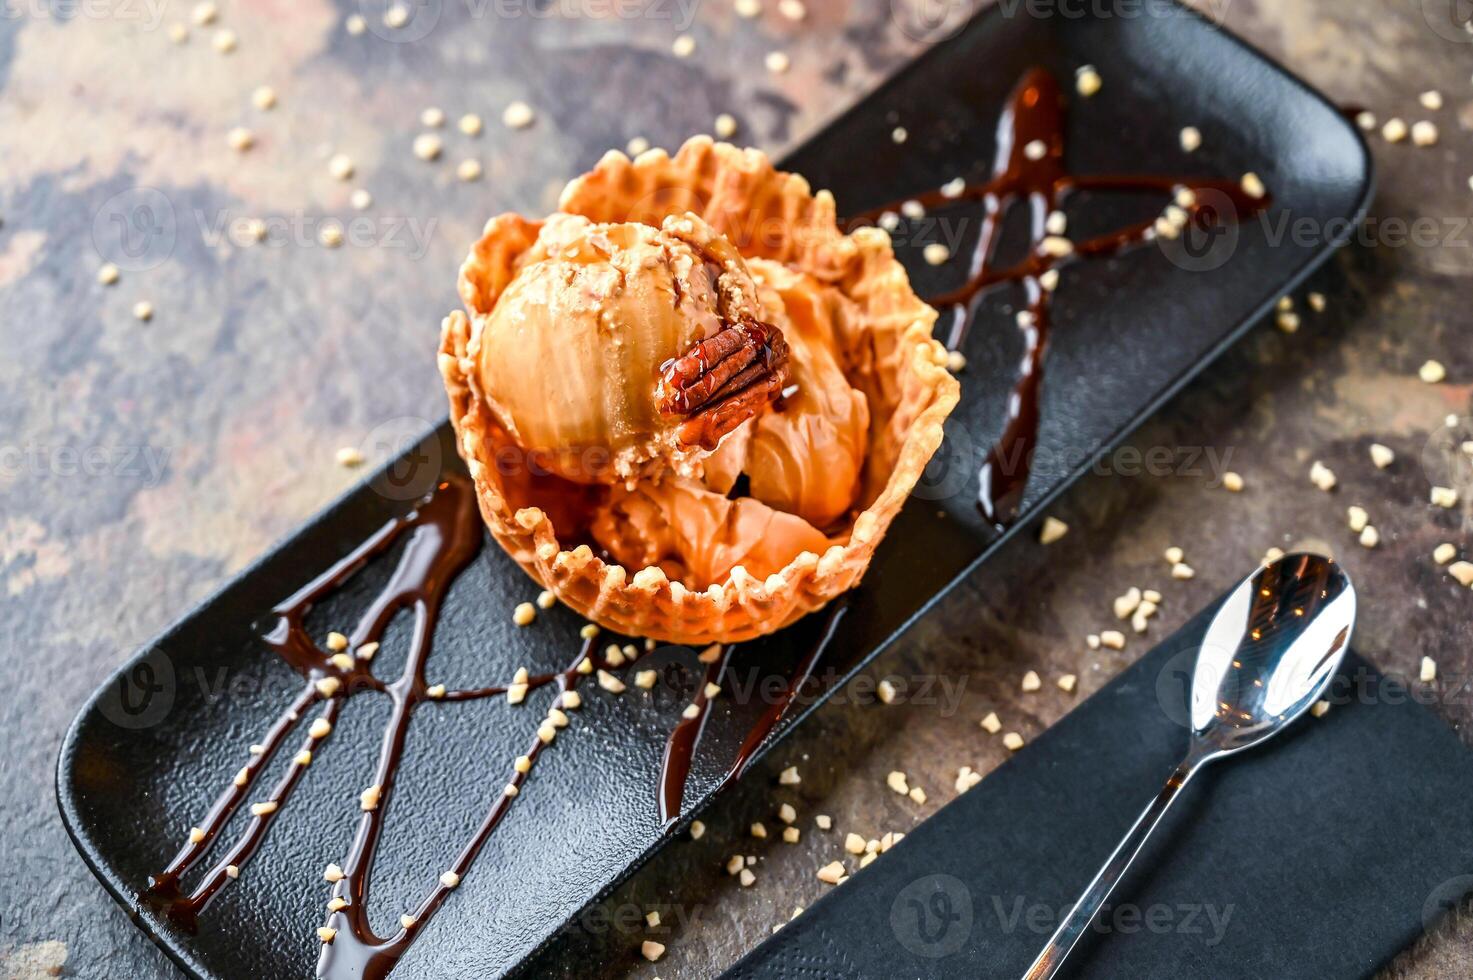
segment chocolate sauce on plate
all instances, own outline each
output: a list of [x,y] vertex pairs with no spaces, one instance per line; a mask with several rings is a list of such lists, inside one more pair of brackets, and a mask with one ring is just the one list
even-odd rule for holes
[[[948,347],[954,350],[963,344],[977,300],[989,288],[1007,283],[1021,284],[1028,302],[1017,324],[1024,339],[1024,354],[1008,401],[1006,426],[981,467],[978,503],[986,519],[1000,529],[1015,520],[1028,478],[1040,426],[1040,392],[1049,339],[1051,291],[1043,285],[1044,273],[1083,259],[1111,257],[1159,238],[1155,218],[1074,243],[1047,231],[1048,215],[1061,208],[1074,192],[1154,192],[1169,196],[1188,190],[1200,198],[1183,207],[1189,221],[1202,225],[1237,220],[1265,209],[1270,199],[1249,195],[1239,182],[1185,177],[1142,175],[1074,175],[1067,171],[1063,95],[1056,78],[1045,69],[1033,69],[1016,85],[998,125],[993,173],[985,182],[967,184],[959,191],[940,188],[912,196],[858,216],[856,222],[873,224],[886,212],[897,212],[910,200],[930,209],[968,202],[981,203],[983,211],[980,235],[970,258],[967,282],[927,301],[954,314]],[[1030,208],[1029,255],[1013,265],[999,268],[993,264],[1000,226],[1012,204],[1025,200]],[[1214,192],[1213,200],[1227,205],[1207,207],[1200,199],[1203,192]]]

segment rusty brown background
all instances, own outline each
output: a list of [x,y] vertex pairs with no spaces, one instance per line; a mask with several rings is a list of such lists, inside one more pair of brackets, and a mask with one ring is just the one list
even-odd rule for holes
[[[53,803],[52,770],[61,733],[85,697],[133,650],[357,479],[332,461],[338,446],[379,448],[440,418],[445,407],[432,356],[440,316],[454,305],[453,272],[484,218],[502,209],[547,210],[565,179],[635,136],[671,147],[728,111],[740,121],[739,139],[779,153],[812,133],[925,45],[887,0],[810,0],[800,21],[765,0],[760,17],[741,18],[728,0],[474,4],[470,27],[384,30],[377,0],[365,0],[369,29],[355,36],[344,27],[357,2],[224,0],[217,24],[199,27],[179,0],[9,0],[0,6],[0,586],[5,696],[0,703],[0,957],[8,976],[148,977],[176,974],[91,878],[65,836]],[[578,956],[544,968],[577,976],[707,977],[729,964],[824,889],[813,870],[840,855],[843,834],[905,830],[953,796],[958,766],[990,770],[1007,752],[976,724],[991,709],[1029,738],[1148,648],[1138,636],[1121,652],[1087,650],[1083,635],[1113,625],[1109,599],[1132,585],[1161,588],[1166,600],[1147,637],[1160,638],[1237,578],[1269,547],[1309,543],[1340,552],[1365,596],[1357,645],[1386,669],[1414,674],[1424,653],[1441,665],[1433,707],[1468,739],[1473,599],[1430,560],[1441,540],[1467,547],[1468,505],[1445,512],[1426,503],[1445,416],[1470,414],[1473,247],[1473,44],[1436,0],[1201,0],[1196,4],[1343,102],[1440,125],[1440,144],[1426,149],[1372,139],[1381,182],[1367,233],[1312,283],[1329,305],[1290,337],[1266,325],[1135,436],[1134,447],[1210,447],[1248,482],[1238,496],[1218,488],[1211,468],[1146,477],[1107,473],[1085,480],[1057,510],[1073,530],[1054,547],[1015,546],[958,590],[870,672],[906,679],[911,696],[886,707],[859,692],[824,709],[720,806],[703,841],[672,846],[610,902],[666,910],[662,928],[585,929],[569,939]],[[1473,928],[1466,919],[1406,952],[1387,976],[1429,978],[1473,976]],[[448,113],[443,159],[425,164],[410,152],[423,107]],[[1344,523],[1348,503],[1367,506],[1383,543],[1363,551]],[[367,219],[340,249],[321,248],[314,237],[323,219]],[[720,867],[732,852],[758,854],[757,885],[743,890]],[[777,804],[795,804],[804,839],[794,846],[775,840]],[[515,98],[535,107],[536,124],[518,133],[500,125],[502,107]],[[884,788],[888,771],[903,769],[930,797],[920,806]],[[1160,552],[1172,543],[1185,548],[1196,579],[1172,582]],[[1341,486],[1328,496],[1306,480],[1313,458],[1337,470]],[[271,217],[268,241],[244,244],[233,221]],[[1373,440],[1395,448],[1398,463],[1378,473],[1365,454]],[[1415,370],[1429,356],[1448,366],[1445,384],[1422,384]],[[336,152],[354,159],[354,180],[334,181],[326,162]],[[257,145],[240,154],[226,144],[232,126],[252,128]],[[275,87],[281,104],[263,113],[250,100],[257,84]],[[638,958],[646,935],[670,947],[658,967]],[[480,181],[457,181],[455,164],[472,156],[485,168]],[[113,287],[95,281],[105,255],[124,267]],[[360,214],[347,203],[353,187],[369,188],[375,204]],[[1021,694],[1018,680],[1031,667],[1045,677],[1041,692]],[[467,110],[486,119],[478,138],[454,127]],[[798,764],[803,785],[778,789],[776,772]],[[1067,696],[1052,683],[1064,671],[1080,675],[1080,691]],[[792,59],[783,76],[761,67],[772,49]],[[230,55],[211,45],[222,27],[239,38]],[[754,842],[744,828],[760,818],[774,837]],[[683,31],[697,43],[686,59],[670,48]],[[1425,89],[1442,91],[1442,110],[1418,106]],[[148,324],[129,312],[142,299],[157,310]],[[815,813],[833,815],[834,832],[813,829]],[[952,685],[916,698],[925,677]],[[189,25],[185,44],[169,38],[174,23]]]

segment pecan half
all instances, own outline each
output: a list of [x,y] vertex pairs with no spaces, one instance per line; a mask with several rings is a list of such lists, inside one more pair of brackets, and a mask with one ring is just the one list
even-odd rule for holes
[[713,335],[662,366],[657,393],[658,407],[666,414],[689,416],[678,432],[683,443],[713,450],[722,438],[778,396],[787,380],[788,347],[779,328],[769,324],[746,317],[726,324]]

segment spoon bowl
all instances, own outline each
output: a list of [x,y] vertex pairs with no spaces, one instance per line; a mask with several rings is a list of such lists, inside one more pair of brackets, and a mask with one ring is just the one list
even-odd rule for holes
[[1193,675],[1190,712],[1194,752],[1218,757],[1251,747],[1280,732],[1321,697],[1339,665],[1347,647],[1356,612],[1356,596],[1347,574],[1332,558],[1306,553],[1291,554],[1260,568],[1237,587],[1223,603],[1206,632]]

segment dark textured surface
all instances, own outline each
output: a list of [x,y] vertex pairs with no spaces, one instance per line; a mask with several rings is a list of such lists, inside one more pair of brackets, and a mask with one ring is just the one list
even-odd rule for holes
[[[0,420],[6,457],[0,472],[0,610],[8,674],[0,879],[7,970],[22,976],[62,957],[78,977],[167,975],[171,969],[111,905],[68,845],[51,801],[51,760],[80,699],[138,645],[324,504],[355,477],[330,465],[332,449],[425,426],[443,410],[433,366],[421,356],[452,297],[449,270],[485,215],[506,206],[544,207],[565,177],[635,134],[669,146],[728,109],[743,122],[742,136],[775,151],[792,145],[918,48],[880,3],[812,3],[801,25],[768,8],[752,23],[713,3],[697,9],[697,58],[670,57],[671,19],[508,18],[406,48],[343,33],[340,18],[356,4],[221,4],[242,45],[225,59],[197,28],[184,50],[128,15],[28,16],[0,21],[0,337]],[[1341,550],[1367,600],[1359,647],[1385,669],[1414,673],[1424,652],[1440,661],[1443,680],[1421,691],[1451,724],[1468,720],[1469,599],[1428,558],[1436,542],[1467,543],[1462,511],[1429,511],[1421,450],[1447,413],[1469,413],[1466,285],[1473,263],[1467,232],[1470,133],[1469,46],[1439,18],[1445,5],[1239,1],[1201,5],[1341,99],[1442,127],[1436,149],[1374,143],[1382,178],[1371,236],[1314,281],[1331,305],[1291,338],[1266,329],[1131,441],[1136,449],[1208,447],[1247,477],[1245,494],[1224,495],[1205,460],[1146,477],[1120,457],[1060,507],[1074,531],[1049,551],[1011,548],[874,671],[912,679],[906,702],[881,709],[866,686],[853,685],[713,816],[704,841],[670,849],[609,904],[664,908],[666,959],[654,968],[637,959],[642,929],[589,919],[581,973],[700,976],[717,972],[823,889],[812,870],[838,856],[842,832],[903,829],[947,797],[957,764],[992,769],[1007,753],[975,724],[991,708],[1028,737],[1076,702],[1047,684],[1066,669],[1090,692],[1137,656],[1138,640],[1119,653],[1086,651],[1079,637],[1111,622],[1108,599],[1133,583],[1167,592],[1158,628],[1171,627],[1231,581],[1270,544],[1311,543]],[[409,247],[241,248],[201,235],[219,215],[348,216],[347,189],[324,173],[329,147],[351,152],[381,214],[436,222],[423,257]],[[185,224],[169,260],[99,288],[91,224],[111,196],[139,184],[164,188]],[[446,161],[433,168],[409,156],[418,110],[431,102],[488,118],[479,141],[446,133]],[[1430,979],[1473,973],[1468,926],[1410,952],[1389,975]],[[746,823],[771,816],[779,798],[799,806],[805,839],[797,847],[745,838]],[[1345,504],[1370,506],[1384,543],[1362,553],[1344,527]],[[494,124],[501,105],[519,96],[541,111],[533,131],[512,135]],[[744,891],[717,869],[738,848],[759,855],[759,886]],[[1186,546],[1198,578],[1173,584],[1158,556],[1168,543]],[[933,799],[919,807],[884,790],[884,773],[898,767]],[[1310,459],[1323,458],[1340,473],[1340,490],[1327,497],[1304,481]],[[258,130],[258,151],[240,158],[225,147],[225,130],[242,121]],[[480,155],[489,179],[461,186],[449,174],[456,159]],[[271,82],[283,97],[273,116],[249,108],[250,88]],[[1378,474],[1364,456],[1373,439],[1396,448],[1398,464]],[[1414,373],[1427,356],[1448,364],[1449,382],[1427,387]],[[755,67],[775,47],[793,56],[789,75],[769,77]],[[804,785],[775,791],[765,784],[788,762],[802,766]],[[1410,242],[1394,228],[1419,219],[1436,222],[1432,239]],[[1044,691],[1020,695],[1016,680],[1030,666],[1045,674]],[[1435,87],[1447,98],[1442,111],[1420,109],[1415,94]],[[146,328],[127,314],[140,297],[159,308]],[[815,833],[813,813],[833,813],[838,834]],[[173,2],[164,20],[187,20],[187,5]]]
[[[1089,980],[1243,976],[1309,980],[1368,977],[1473,888],[1473,829],[1462,817],[1473,804],[1473,755],[1444,724],[1352,654],[1330,688],[1334,707],[1324,718],[1307,717],[1269,744],[1207,768],[1186,787],[1067,963],[1065,975]],[[792,980],[814,976],[946,978],[1022,976],[1093,875],[1181,759],[1187,742],[1191,666],[1212,613],[1210,608],[1157,647],[971,792],[949,806],[733,968],[726,980]],[[1314,942],[1305,942],[1305,923],[1314,923]]]

